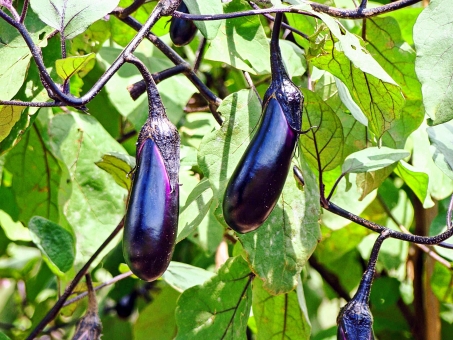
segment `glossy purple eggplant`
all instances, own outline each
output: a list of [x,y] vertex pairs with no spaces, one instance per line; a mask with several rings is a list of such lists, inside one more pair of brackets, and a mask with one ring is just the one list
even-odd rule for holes
[[[172,18],[170,26],[170,37],[173,43],[177,46],[183,46],[188,44],[192,41],[196,34],[198,30],[193,21],[180,19],[181,18]],[[183,13],[189,13],[188,9],[184,2],[182,2],[176,10]]]
[[164,273],[170,262],[175,244],[178,223],[179,205],[179,185],[172,187],[170,179],[160,149],[151,137],[141,140],[137,154],[137,164],[126,216],[123,243],[123,251],[126,262],[134,274],[146,281],[153,281]]
[[278,201],[285,183],[302,124],[301,111],[303,100],[302,94],[295,84],[291,81],[284,67],[278,42],[278,33],[281,22],[281,15],[277,14],[274,27],[274,31],[271,41],[271,60],[272,82],[264,97],[262,115],[257,130],[228,183],[225,193],[223,204],[223,212],[226,223],[234,230],[240,233],[245,233],[255,230],[266,220]]
[[291,164],[291,160],[298,137],[298,133],[293,130],[288,124],[281,106],[276,98],[271,97],[264,107],[262,119],[256,133],[253,138],[235,170],[228,185],[223,203],[223,208],[225,220],[231,228],[240,233],[245,233],[256,229],[264,222],[273,209],[282,191]]

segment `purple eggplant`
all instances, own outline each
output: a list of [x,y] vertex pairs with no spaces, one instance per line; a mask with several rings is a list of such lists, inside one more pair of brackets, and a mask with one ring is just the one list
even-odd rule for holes
[[[178,18],[172,18],[170,26],[170,37],[173,43],[177,46],[183,46],[188,44],[192,41],[196,34],[198,30],[193,21],[189,20],[185,20]],[[183,13],[189,13],[188,9],[184,2],[182,2],[176,10]]]
[[123,251],[126,262],[134,274],[146,281],[153,281],[164,273],[170,262],[175,244],[178,222],[179,204],[178,185],[172,189],[169,176],[167,172],[161,152],[152,138],[146,138],[140,145],[137,155],[137,166],[134,177],[125,223],[123,246]]
[[390,236],[389,231],[383,231],[376,241],[375,241],[367,268],[362,277],[358,290],[352,299],[341,309],[337,319],[338,328],[337,335],[337,339],[342,340],[374,340],[374,337],[372,327],[373,320],[369,305],[369,299],[373,280],[375,272],[375,268],[380,248],[384,240]]
[[302,94],[295,84],[291,81],[284,67],[278,42],[278,33],[281,22],[281,14],[277,14],[271,41],[271,60],[272,82],[264,97],[262,116],[257,130],[228,183],[225,193],[223,204],[223,212],[226,223],[233,229],[240,233],[246,233],[257,229],[267,218],[274,208],[283,189],[302,125],[301,110],[303,102]]

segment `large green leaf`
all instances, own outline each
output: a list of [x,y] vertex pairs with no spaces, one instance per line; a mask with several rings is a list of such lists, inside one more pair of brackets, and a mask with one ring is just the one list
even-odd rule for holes
[[448,1],[434,0],[425,8],[419,16],[413,29],[414,33],[414,41],[417,53],[416,64],[416,69],[417,75],[422,84],[423,100],[426,112],[435,123],[438,124],[449,121],[453,118],[453,90],[451,86],[451,78],[453,75],[453,58],[450,52],[452,46],[451,39],[445,38],[453,35],[453,23],[451,20],[453,13],[453,8]]
[[66,176],[64,172],[65,167],[55,155],[51,147],[49,138],[46,127],[47,122],[40,122],[38,119],[19,144],[7,154],[5,168],[12,173],[13,177],[12,187],[19,210],[19,220],[25,223],[29,221],[32,216],[37,215],[44,217],[56,222],[60,222],[60,207],[66,200],[68,195],[67,191]]
[[276,296],[269,294],[262,286],[262,281],[257,279],[253,283],[253,303],[252,305],[257,327],[257,340],[278,339],[285,339],[292,340],[309,339],[311,328],[308,319],[300,305],[297,293],[294,289],[294,291]]
[[425,208],[431,208],[434,204],[429,195],[428,190],[429,177],[426,173],[419,171],[411,165],[401,160],[398,164],[394,172],[399,176],[404,179],[404,181],[412,190],[418,198]]
[[313,168],[317,169],[319,160],[322,171],[330,171],[342,163],[343,139],[343,131],[340,119],[326,103],[318,96],[314,93],[308,90],[303,90],[304,98],[304,112],[302,130],[308,131],[307,134],[301,136],[300,141],[303,152],[303,156],[310,164]]
[[[292,290],[297,283],[297,278],[304,264],[314,249],[319,239],[319,228],[318,224],[319,210],[319,195],[315,178],[308,168],[305,162],[301,162],[306,182],[306,186],[303,193],[298,190],[292,174],[288,176],[282,195],[273,211],[264,224],[257,230],[248,234],[239,236],[253,270],[258,275],[265,281],[265,288],[276,294]],[[198,161],[204,175],[208,178],[214,193],[214,199],[217,205],[216,216],[218,220],[227,226],[223,216],[222,208],[223,197],[228,181],[247,146],[257,125],[260,115],[260,105],[252,90],[242,90],[225,98],[219,110],[226,119],[222,127],[205,136],[199,150]]]
[[[113,152],[125,153],[125,151],[103,128],[93,117],[74,113],[56,116],[51,120],[50,133],[55,150],[67,166],[69,170],[69,180],[72,184],[72,192],[69,200],[64,207],[64,214],[73,228],[77,238],[77,247],[76,266],[84,263],[94,252],[114,229],[124,214],[126,190],[117,185],[109,174],[98,168],[95,164],[106,152]],[[110,250],[114,246],[113,241],[106,251]]]
[[449,122],[439,125],[426,128],[431,142],[433,146],[431,149],[433,159],[437,166],[451,179],[453,179],[453,150],[451,146],[453,142],[453,122]]
[[120,0],[100,0],[96,1],[86,0],[31,0],[30,3],[34,12],[38,14],[41,20],[50,26],[60,31],[61,34],[64,39],[69,39],[73,38],[84,31],[88,26],[110,13],[118,4]]
[[[0,100],[9,100],[14,97],[21,87],[27,74],[30,61],[32,55],[27,45],[18,31],[3,20],[0,20],[0,30],[1,34],[0,45],[0,87],[2,90],[0,96]],[[29,12],[25,21],[25,24],[30,34],[32,41],[42,47],[46,46],[48,35],[53,29],[40,21],[36,14]]]
[[[258,16],[251,16],[249,17],[242,17],[223,21],[220,27],[216,37],[210,44],[205,54],[206,59],[214,60],[224,62],[236,68],[255,74],[269,73],[270,67],[270,60],[269,44]],[[241,11],[251,8],[245,0],[234,0],[224,4],[224,12],[227,13]]]
[[254,277],[246,262],[240,255],[229,259],[220,269],[218,274],[201,286],[196,286],[186,290],[179,298],[176,310],[176,321],[178,328],[177,340],[186,339],[226,339],[237,340],[246,339],[246,329],[252,301],[252,290],[251,283]]
[[406,100],[400,119],[394,121],[391,127],[384,136],[383,141],[386,146],[398,148],[403,148],[407,138],[421,123],[424,117],[424,112],[422,104],[422,98],[421,85],[415,73],[415,51],[402,39],[400,28],[397,21],[389,16],[384,18],[372,18],[367,23],[367,31],[368,43],[367,48],[373,56],[398,84],[401,88]]
[[74,262],[76,250],[75,249],[75,239],[72,233],[59,225],[39,216],[33,216],[28,225],[33,241],[41,251],[50,269],[57,275],[62,275],[70,269],[72,268]]

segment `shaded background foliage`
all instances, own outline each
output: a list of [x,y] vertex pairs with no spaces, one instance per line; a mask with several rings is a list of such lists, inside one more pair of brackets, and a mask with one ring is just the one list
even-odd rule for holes
[[[146,283],[130,276],[122,255],[120,238],[116,237],[95,260],[90,270],[95,287],[114,282],[97,293],[104,339],[196,339],[200,338],[263,339],[335,339],[338,309],[355,293],[377,235],[365,228],[324,210],[321,214],[319,180],[334,204],[388,228],[423,235],[435,235],[445,230],[449,196],[453,193],[452,112],[450,46],[452,7],[448,0],[434,0],[424,9],[420,3],[365,20],[337,19],[314,10],[303,1],[293,0],[289,3],[315,16],[286,13],[286,23],[308,35],[308,39],[284,29],[280,43],[287,72],[304,93],[303,129],[311,131],[301,136],[293,163],[301,168],[306,185],[302,188],[289,173],[283,194],[267,222],[255,232],[237,236],[227,227],[221,208],[226,184],[253,134],[261,113],[260,101],[270,81],[269,46],[270,24],[262,15],[196,23],[199,33],[189,45],[175,48],[169,39],[169,17],[162,17],[151,31],[193,66],[201,40],[207,39],[197,76],[223,101],[217,110],[225,122],[219,127],[199,91],[185,75],[178,74],[157,84],[169,117],[181,134],[180,209],[178,243],[169,269],[158,282]],[[0,105],[0,338],[22,339],[38,324],[76,274],[121,221],[130,184],[129,173],[135,164],[135,135],[147,118],[147,97],[132,100],[126,87],[142,79],[135,67],[125,63],[86,106],[89,115],[68,106],[43,108]],[[423,248],[391,238],[383,243],[370,299],[376,336],[380,339],[448,339],[453,327],[451,249]],[[69,82],[71,94],[78,96],[87,93],[137,33],[114,15],[106,16],[117,6],[128,7],[133,1],[73,1],[81,8],[89,5],[80,17],[77,12],[52,13],[46,0],[34,0],[24,22],[35,44],[41,46],[45,65],[55,83]],[[0,100],[49,101],[30,51],[17,31],[0,19]],[[66,306],[44,332],[53,338],[70,338],[88,306],[82,299]],[[226,2],[186,0],[190,13],[218,14],[250,10],[250,3],[244,0]],[[134,53],[152,73],[175,66],[173,60],[145,39]],[[131,15],[143,24],[156,5],[149,1]],[[353,2],[344,0],[318,2],[331,6],[353,8]],[[60,41],[66,39],[67,58],[62,58]],[[75,295],[86,291],[85,283],[78,284]],[[385,1],[367,3],[368,9],[382,5]],[[21,10],[23,1],[13,1],[13,6]],[[256,86],[256,93],[247,80],[249,75]]]

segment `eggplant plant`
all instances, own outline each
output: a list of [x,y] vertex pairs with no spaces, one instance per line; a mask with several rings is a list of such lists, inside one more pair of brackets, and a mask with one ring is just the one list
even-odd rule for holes
[[303,96],[297,86],[292,82],[285,69],[282,59],[279,43],[279,36],[282,14],[277,14],[271,41],[271,61],[272,81],[263,98],[262,116],[257,130],[228,183],[223,202],[223,215],[228,225],[237,232],[246,233],[255,230],[262,225],[274,208],[281,194],[290,166],[299,135],[301,133]]

